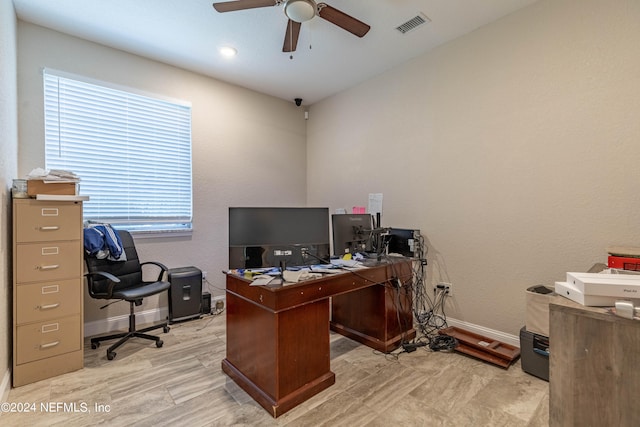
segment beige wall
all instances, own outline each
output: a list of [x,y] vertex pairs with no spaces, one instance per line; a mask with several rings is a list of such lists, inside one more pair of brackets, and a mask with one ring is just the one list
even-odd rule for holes
[[[208,273],[208,279],[217,288],[209,290],[215,295],[223,295],[224,283],[221,271],[228,266],[228,241],[227,214],[229,206],[304,206],[306,199],[306,171],[305,122],[303,113],[294,104],[173,67],[65,35],[23,22],[18,22],[18,84],[20,141],[19,172],[24,175],[34,168],[44,165],[43,106],[41,68],[47,67],[192,102],[192,135],[194,207],[194,232],[191,238],[142,239],[137,241],[141,259],[162,261],[169,267],[196,266]],[[116,304],[98,312],[99,303],[86,296],[85,323],[128,312],[127,304]],[[155,307],[158,302],[151,297],[141,309]]]
[[[640,61],[636,47],[640,39],[640,5],[635,0],[544,0],[353,88],[312,106],[308,123],[293,104],[25,23],[18,23],[18,90],[20,146],[18,171],[23,174],[43,163],[41,67],[50,67],[193,102],[194,204],[194,237],[138,241],[142,258],[162,260],[171,267],[195,265],[209,272],[210,280],[222,290],[220,271],[227,263],[227,207],[231,205],[327,205],[333,208],[365,205],[368,192],[384,193],[384,226],[420,228],[429,241],[429,281],[452,281],[455,296],[446,313],[457,319],[515,335],[524,321],[524,289],[529,285],[559,281],[567,270],[582,270],[605,259],[607,245],[639,245],[640,230],[635,219],[640,206],[635,187],[640,171],[635,165],[639,157]],[[0,42],[3,75],[13,78],[11,59],[12,30],[2,23]],[[97,311],[92,301],[85,316],[88,321],[126,312],[126,307],[112,305],[107,313]],[[2,159],[15,157],[15,134],[8,126],[9,138],[2,139]],[[0,274],[8,281],[8,239],[3,231],[4,256],[0,257]],[[4,195],[3,228],[8,224],[8,199]],[[3,94],[2,109],[13,102]],[[6,183],[16,174],[3,170]],[[3,77],[2,90],[12,91]]]
[[12,302],[11,291],[12,287],[11,262],[11,198],[10,191],[12,180],[17,177],[17,159],[18,145],[16,75],[16,21],[13,2],[0,2],[0,402],[5,401],[3,393],[7,393],[10,384],[11,348],[11,306]]
[[429,241],[429,281],[452,281],[455,295],[446,313],[456,319],[515,335],[524,323],[525,287],[562,280],[566,271],[583,271],[596,262],[605,262],[607,245],[640,245],[640,199],[637,188],[640,179],[640,54],[640,3],[636,0],[543,0],[347,91],[311,106],[307,137],[308,203],[335,208],[366,204],[367,193],[384,193],[383,226],[419,228]]

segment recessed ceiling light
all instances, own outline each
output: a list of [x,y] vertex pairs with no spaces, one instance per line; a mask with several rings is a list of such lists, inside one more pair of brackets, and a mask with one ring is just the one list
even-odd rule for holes
[[224,46],[219,49],[219,50],[222,56],[223,55],[225,57],[233,57],[237,55],[237,51],[235,48],[227,46]]

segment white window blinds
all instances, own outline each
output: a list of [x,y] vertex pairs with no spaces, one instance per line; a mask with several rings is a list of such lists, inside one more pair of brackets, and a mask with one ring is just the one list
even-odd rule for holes
[[72,171],[81,177],[80,194],[89,195],[91,200],[84,204],[84,220],[107,223],[133,231],[191,231],[192,207],[191,137],[191,107],[188,103],[162,100],[102,85],[71,79],[46,69],[44,75],[45,118],[45,145],[46,167],[50,169],[63,169]]

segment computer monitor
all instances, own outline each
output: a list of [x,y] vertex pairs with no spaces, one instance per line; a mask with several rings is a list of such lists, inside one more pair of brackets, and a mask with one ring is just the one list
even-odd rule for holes
[[333,247],[333,254],[337,256],[341,256],[348,253],[362,253],[371,251],[371,235],[373,228],[372,216],[369,214],[332,214],[332,221]]
[[289,266],[301,266],[315,264],[328,263],[330,255],[329,220],[329,209],[321,207],[229,207],[229,268],[259,268],[279,266],[283,263]]

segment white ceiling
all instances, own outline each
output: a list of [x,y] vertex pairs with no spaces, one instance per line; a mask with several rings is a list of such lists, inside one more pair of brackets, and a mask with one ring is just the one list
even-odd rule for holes
[[[364,81],[410,59],[532,3],[537,0],[324,0],[330,5],[370,25],[372,30],[363,38],[359,38],[317,16],[302,24],[297,50],[291,59],[282,49],[287,20],[281,6],[268,7],[222,13],[215,12],[210,0],[13,0],[19,19],[95,42],[190,70],[287,100],[303,98],[303,105],[309,105],[335,93]],[[426,15],[431,21],[403,35],[396,28],[419,13]],[[219,55],[218,50],[224,44],[238,49],[238,55],[230,60]]]

